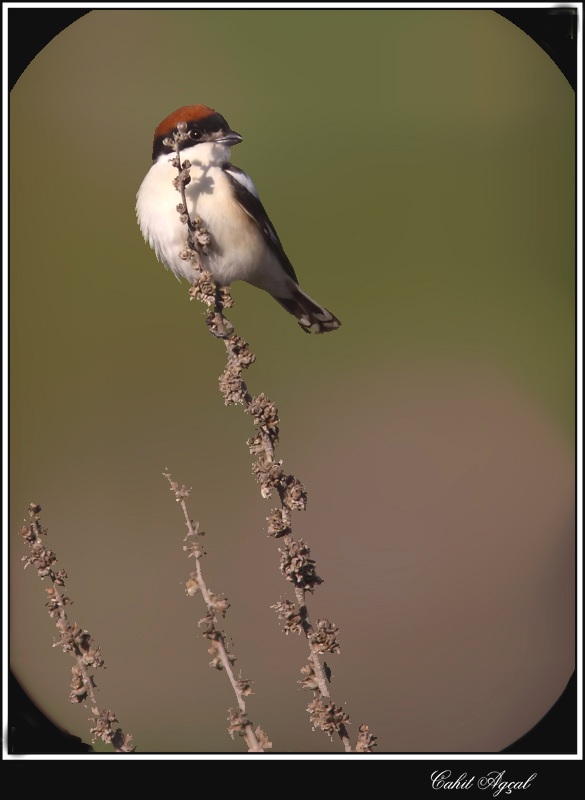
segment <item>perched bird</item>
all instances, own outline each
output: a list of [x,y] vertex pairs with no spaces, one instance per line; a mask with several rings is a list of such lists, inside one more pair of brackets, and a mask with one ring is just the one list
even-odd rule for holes
[[172,184],[178,170],[170,163],[175,155],[174,148],[165,143],[181,122],[185,123],[188,139],[181,143],[181,159],[190,161],[190,180],[185,189],[188,209],[191,219],[199,217],[210,235],[208,253],[201,256],[203,269],[209,270],[218,284],[227,285],[236,280],[243,280],[269,293],[294,317],[305,332],[321,333],[339,328],[339,320],[300,289],[294,270],[260,200],[252,179],[243,171],[230,163],[230,148],[242,141],[242,136],[231,129],[222,115],[204,105],[192,105],[179,108],[163,120],[155,130],[152,156],[153,164],[143,181],[137,194],[136,212],[139,225],[144,237],[154,250],[158,259],[178,277],[184,277],[192,283],[198,275],[191,262],[180,258],[180,253],[185,250],[187,231],[176,209],[181,197]]

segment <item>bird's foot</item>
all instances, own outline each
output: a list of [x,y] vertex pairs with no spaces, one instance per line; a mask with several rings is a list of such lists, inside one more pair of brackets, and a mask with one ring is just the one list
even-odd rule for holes
[[230,321],[224,317],[222,313],[216,309],[214,310],[209,309],[206,316],[206,323],[210,331],[216,338],[227,339],[234,333],[234,327]]

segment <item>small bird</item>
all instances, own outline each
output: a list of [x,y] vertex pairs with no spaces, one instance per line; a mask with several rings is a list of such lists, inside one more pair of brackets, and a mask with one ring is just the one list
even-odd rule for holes
[[242,280],[269,293],[296,319],[303,330],[310,333],[320,333],[337,329],[341,321],[301,290],[293,267],[261,202],[252,179],[243,171],[230,162],[231,147],[241,142],[243,137],[231,129],[224,117],[213,109],[202,105],[192,105],[179,108],[163,120],[155,129],[152,156],[153,163],[137,193],[136,214],[143,235],[155,252],[158,259],[179,278],[184,277],[193,284],[199,273],[190,261],[181,259],[180,254],[186,248],[187,228],[181,221],[177,208],[180,197],[172,182],[179,174],[171,162],[176,154],[168,139],[181,123],[185,123],[188,140],[181,142],[181,159],[190,161],[190,181],[185,188],[188,209],[191,219],[200,218],[210,237],[208,254],[201,254],[202,266],[211,273],[218,284],[227,286],[236,280]]

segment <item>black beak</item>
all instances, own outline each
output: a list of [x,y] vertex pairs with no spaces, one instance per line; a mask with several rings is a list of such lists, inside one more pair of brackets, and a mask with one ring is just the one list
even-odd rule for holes
[[243,138],[239,133],[229,130],[220,137],[214,140],[216,144],[217,143],[224,144],[229,146],[233,146],[241,142]]

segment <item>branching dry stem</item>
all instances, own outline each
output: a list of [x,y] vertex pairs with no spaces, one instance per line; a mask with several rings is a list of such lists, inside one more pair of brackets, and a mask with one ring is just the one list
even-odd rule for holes
[[93,640],[88,631],[82,629],[77,623],[70,624],[65,606],[73,603],[64,592],[67,573],[63,570],[54,571],[53,565],[57,560],[55,553],[45,546],[43,539],[47,534],[47,529],[42,527],[39,515],[42,506],[31,502],[28,511],[30,520],[29,525],[21,527],[20,533],[30,548],[31,555],[22,557],[26,567],[32,565],[41,579],[49,578],[52,585],[47,590],[48,600],[46,604],[50,617],[54,619],[61,638],[53,645],[62,647],[63,651],[71,654],[76,663],[72,668],[71,692],[69,698],[71,703],[85,703],[88,697],[92,704],[93,726],[90,730],[94,743],[98,737],[113,746],[116,752],[125,753],[132,753],[136,748],[131,744],[132,736],[124,734],[121,728],[114,726],[119,721],[109,709],[99,710],[95,692],[96,686],[89,668],[99,668],[105,665],[99,648],[92,648]]
[[[174,184],[181,194],[182,204],[177,208],[188,230],[187,238],[189,251],[195,251],[192,261],[196,270],[193,284],[189,291],[191,297],[207,305],[207,325],[213,335],[223,339],[227,354],[227,364],[219,380],[219,386],[226,405],[241,404],[254,421],[255,435],[246,443],[256,460],[251,467],[260,485],[262,497],[269,498],[276,492],[281,503],[267,518],[269,535],[282,541],[280,552],[280,570],[287,580],[293,584],[296,603],[282,600],[273,606],[284,623],[285,633],[304,633],[309,645],[309,660],[302,670],[301,686],[313,692],[313,699],[307,709],[314,727],[319,727],[331,737],[337,733],[346,752],[353,750],[346,727],[350,717],[330,700],[329,685],[329,669],[320,657],[328,652],[339,653],[338,628],[324,618],[312,624],[306,602],[307,593],[312,593],[322,580],[317,574],[308,545],[302,540],[296,540],[292,534],[292,512],[306,509],[307,495],[304,485],[294,476],[284,472],[281,461],[274,458],[279,439],[279,418],[277,406],[263,394],[251,396],[241,374],[256,358],[245,341],[234,333],[233,325],[224,317],[224,309],[234,306],[228,287],[216,284],[211,273],[202,268],[201,250],[197,244],[198,228],[204,229],[200,219],[191,221],[184,188],[190,181],[189,162],[180,162],[180,148],[186,134],[181,125],[166,143],[175,148],[176,155],[173,163],[179,171]],[[370,734],[367,726],[362,725],[359,729],[355,752],[372,752],[376,737]],[[212,249],[213,243],[207,234],[206,247]]]

